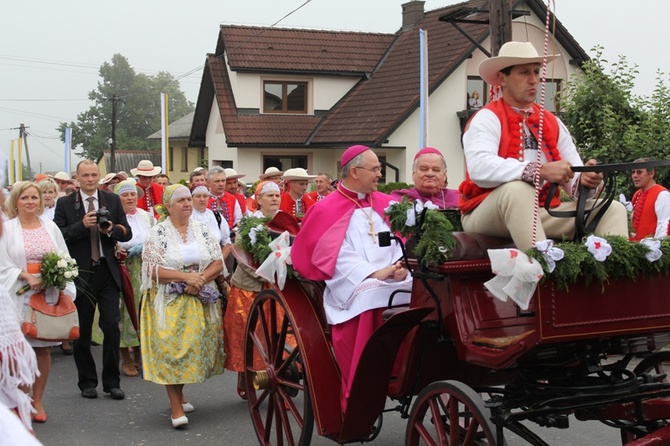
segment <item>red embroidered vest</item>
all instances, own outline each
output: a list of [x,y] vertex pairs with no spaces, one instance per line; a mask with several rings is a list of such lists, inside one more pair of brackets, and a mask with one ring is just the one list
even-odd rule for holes
[[[504,100],[500,99],[486,105],[484,108],[495,113],[501,124],[501,136],[498,153],[501,158],[516,158],[523,162],[524,136],[523,118],[520,113],[515,112]],[[459,187],[459,208],[463,214],[470,212],[482,202],[494,188],[481,188],[472,181],[466,170],[466,178]],[[557,161],[561,159],[557,145],[559,133],[558,121],[552,113],[545,110],[543,126],[543,142],[541,146],[548,162]],[[527,117],[526,123],[531,133],[538,142],[540,107],[536,104],[532,104],[534,112]],[[540,193],[540,206],[544,206],[549,186],[548,182],[543,187]],[[551,207],[555,207],[560,204],[558,191],[551,201]]]
[[146,211],[150,211],[149,210],[150,205],[153,209],[154,217],[158,219],[160,216],[155,210],[157,205],[162,203],[163,187],[156,183],[150,183],[146,189],[143,188],[144,193],[143,197],[138,197],[138,202],[137,207]]
[[657,184],[644,191],[640,190],[636,191],[631,200],[633,207],[633,217],[632,219],[633,233],[630,238],[631,241],[639,241],[646,237],[655,235],[657,223],[657,218],[655,210],[655,203],[658,196],[661,192],[668,189],[658,184]]
[[237,202],[237,198],[233,195],[225,191],[221,197],[210,197],[208,204],[208,208],[215,212],[219,212],[221,216],[225,219],[231,229],[235,227],[235,205]]
[[294,200],[288,192],[286,192],[281,194],[281,198],[279,210],[286,212],[300,220],[304,217],[304,215],[311,206],[315,204],[315,201],[305,193],[299,201],[301,209],[297,209],[297,205],[296,200]]

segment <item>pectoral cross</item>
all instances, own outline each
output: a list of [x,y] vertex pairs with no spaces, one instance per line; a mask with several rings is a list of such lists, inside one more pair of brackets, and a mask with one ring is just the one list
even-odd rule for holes
[[369,231],[368,233],[372,238],[373,243],[376,244],[377,242],[377,237],[378,233],[379,232],[375,231],[373,221],[369,221]]

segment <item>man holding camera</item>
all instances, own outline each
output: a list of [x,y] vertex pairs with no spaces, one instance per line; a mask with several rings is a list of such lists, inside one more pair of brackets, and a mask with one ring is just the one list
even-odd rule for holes
[[133,237],[119,198],[116,194],[97,190],[100,174],[97,164],[91,160],[83,160],[77,166],[77,177],[80,183],[80,191],[57,200],[54,221],[61,229],[70,254],[78,263],[80,275],[74,280],[78,291],[75,302],[79,314],[80,338],[74,342],[74,358],[78,373],[78,385],[84,398],[96,398],[98,380],[95,362],[90,350],[92,326],[96,304],[99,308],[101,329],[104,335],[102,380],[103,390],[114,399],[125,399],[125,394],[120,388],[119,355],[119,296],[121,284],[118,262],[115,257],[115,246],[117,241],[125,242]]

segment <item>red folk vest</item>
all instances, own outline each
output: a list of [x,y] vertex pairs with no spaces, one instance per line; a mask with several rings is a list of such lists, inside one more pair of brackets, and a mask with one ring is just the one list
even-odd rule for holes
[[630,241],[639,241],[646,237],[655,235],[657,223],[657,218],[655,210],[655,203],[658,196],[661,192],[667,189],[658,183],[645,191],[637,190],[631,200],[633,207],[633,217],[632,222],[634,235],[630,237]]
[[311,206],[315,204],[314,200],[305,193],[300,200],[302,208],[300,214],[298,215],[296,207],[296,202],[287,191],[281,194],[281,198],[279,210],[286,212],[300,220],[304,217],[304,215]]
[[221,197],[210,197],[208,204],[208,208],[215,212],[219,212],[226,221],[231,229],[235,227],[235,206],[237,202],[237,198],[233,195],[225,191]]
[[[515,111],[503,100],[499,99],[483,107],[495,113],[501,124],[501,136],[498,155],[504,158],[518,158],[521,162],[523,159],[524,141],[523,120],[521,115]],[[472,181],[466,170],[466,179],[459,187],[459,208],[464,215],[477,207],[495,188],[481,188]],[[559,132],[558,121],[552,113],[545,110],[543,126],[543,142],[541,146],[548,162],[561,160],[560,153],[557,147]],[[526,123],[533,136],[538,140],[540,108],[537,104],[532,104],[534,112],[527,117]],[[540,206],[544,206],[550,184],[546,183],[540,193]],[[551,201],[551,207],[555,207],[560,204],[558,191]]]
[[158,204],[162,204],[163,188],[162,186],[156,183],[150,183],[146,189],[143,188],[144,193],[143,197],[138,197],[138,202],[137,207],[146,211],[149,211],[149,204],[154,210],[154,216],[157,220],[160,216],[155,209]]

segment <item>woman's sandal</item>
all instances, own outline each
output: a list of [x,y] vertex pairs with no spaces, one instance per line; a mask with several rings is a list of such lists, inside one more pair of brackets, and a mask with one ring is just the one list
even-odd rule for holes
[[124,375],[128,376],[129,377],[134,377],[139,375],[139,373],[133,361],[128,361],[130,362],[126,362],[122,363],[122,368]]

